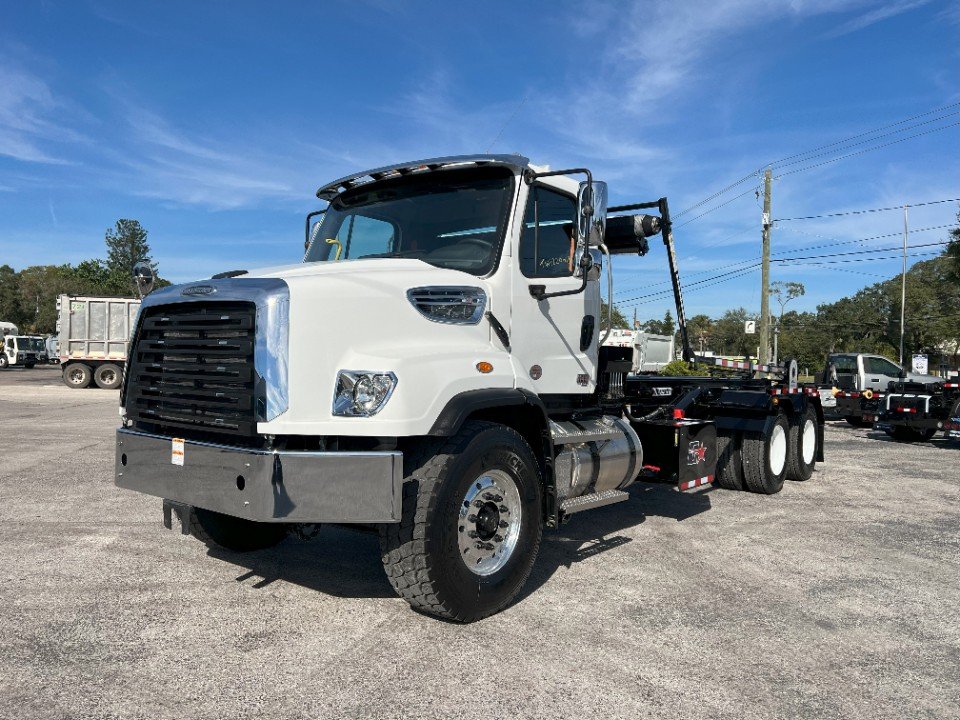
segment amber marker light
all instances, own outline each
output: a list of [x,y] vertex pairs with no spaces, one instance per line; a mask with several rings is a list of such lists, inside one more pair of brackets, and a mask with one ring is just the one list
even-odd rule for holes
[[493,371],[493,365],[490,363],[485,361],[481,361],[476,364],[476,368],[480,373],[484,374],[488,374]]

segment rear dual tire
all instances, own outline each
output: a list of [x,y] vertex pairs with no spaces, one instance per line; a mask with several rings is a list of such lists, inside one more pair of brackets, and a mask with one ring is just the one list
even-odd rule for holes
[[789,451],[787,465],[787,478],[796,481],[806,481],[812,476],[817,462],[818,424],[817,414],[812,407],[808,407],[804,414],[791,418],[789,429]]
[[764,433],[746,432],[743,436],[742,453],[744,478],[747,488],[754,492],[765,494],[775,494],[782,489],[787,472],[787,462],[789,454],[789,425],[785,416],[779,413]]
[[83,389],[90,386],[93,376],[92,368],[82,363],[72,363],[64,367],[62,376],[65,384],[69,387],[76,389]]

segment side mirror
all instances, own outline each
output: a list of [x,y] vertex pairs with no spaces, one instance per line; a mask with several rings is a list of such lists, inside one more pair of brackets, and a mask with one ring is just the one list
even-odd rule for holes
[[156,278],[154,271],[150,264],[145,262],[139,262],[134,266],[133,273],[134,280],[141,298],[149,293],[154,289]]
[[596,245],[603,241],[606,225],[607,203],[607,184],[602,181],[582,181],[580,185],[577,198],[578,238],[579,243],[586,245]]
[[[305,231],[304,248],[305,254],[316,236],[325,213],[327,209],[313,211],[307,214],[305,224]],[[319,221],[311,222],[316,216],[320,216]]]

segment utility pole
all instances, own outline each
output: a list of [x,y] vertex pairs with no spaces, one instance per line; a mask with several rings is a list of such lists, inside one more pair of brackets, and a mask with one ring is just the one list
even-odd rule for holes
[[759,352],[759,363],[764,364],[769,363],[770,329],[769,294],[770,246],[771,206],[772,171],[769,167],[764,173],[764,198],[762,222],[762,256],[761,289],[760,345]]
[[905,303],[906,281],[907,263],[908,231],[908,206],[904,205],[903,208],[903,254],[902,277],[901,311],[900,334],[900,341],[899,358],[901,367],[904,367],[904,346],[905,324]]

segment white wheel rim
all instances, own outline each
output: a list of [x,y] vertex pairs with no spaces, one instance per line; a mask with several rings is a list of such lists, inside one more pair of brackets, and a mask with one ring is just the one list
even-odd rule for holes
[[781,424],[776,424],[773,428],[769,444],[769,461],[771,470],[775,476],[779,476],[783,471],[785,466],[787,450],[787,440],[786,435]]
[[814,457],[816,441],[816,425],[814,421],[808,418],[805,422],[803,429],[801,441],[802,457],[804,465],[808,466],[812,464]]
[[471,572],[480,576],[488,576],[500,570],[510,559],[519,539],[522,520],[522,509],[519,491],[515,482],[505,471],[491,470],[484,473],[473,482],[461,502],[458,520],[458,546],[461,559]]

